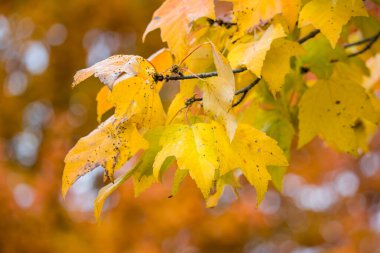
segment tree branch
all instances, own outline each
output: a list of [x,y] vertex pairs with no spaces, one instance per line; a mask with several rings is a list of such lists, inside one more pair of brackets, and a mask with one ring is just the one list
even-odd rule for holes
[[[351,43],[343,45],[344,48],[347,48],[363,44],[368,43],[365,47],[358,51],[354,53],[348,54],[347,57],[349,57],[349,58],[357,56],[365,52],[370,49],[373,45],[380,37],[380,30],[378,33],[371,37],[367,38],[365,38],[356,42]],[[301,67],[301,73],[304,74],[310,71],[311,70],[307,67]],[[331,63],[335,63],[339,61],[340,60],[334,59],[333,59],[329,62]]]
[[375,40],[375,42],[380,34],[380,30],[378,33],[371,37],[367,38],[365,38],[361,40],[351,43],[347,43],[342,46],[345,48],[347,48],[359,45],[364,44],[368,42],[372,42],[370,41]]
[[[201,79],[213,77],[217,76],[219,74],[215,71],[211,72],[197,74],[187,75],[172,76],[168,75],[164,75],[157,73],[153,76],[153,77],[156,82],[159,81],[179,80],[183,80],[201,78]],[[310,39],[315,37],[319,32],[320,34],[320,30],[315,30],[310,33],[304,37],[298,40],[298,43],[302,44],[303,43]],[[243,72],[248,69],[246,67],[243,67],[232,70],[234,74]],[[215,23],[217,21],[211,20]]]
[[232,107],[234,107],[240,104],[244,99],[250,90],[258,84],[261,79],[259,78],[257,78],[249,85],[235,92],[235,96],[241,94],[242,94],[240,98],[234,103],[233,103]]
[[346,45],[345,49],[346,48],[352,46],[363,44],[363,43],[368,42],[368,44],[362,49],[354,53],[348,55],[348,57],[354,57],[363,53],[371,48],[375,42],[379,39],[380,35],[380,31],[372,37],[356,42]]
[[302,44],[308,40],[313,38],[321,32],[319,31],[321,30],[317,29],[311,32],[307,35],[304,37],[299,39],[298,42],[298,43]]
[[[233,94],[236,96],[242,94],[240,98],[234,103],[233,103],[232,107],[234,107],[241,103],[244,99],[248,93],[252,88],[258,84],[261,79],[260,78],[256,78],[252,83],[247,86],[243,87],[242,89],[238,90]],[[194,102],[198,102],[203,100],[203,97],[197,98],[194,96],[186,100],[185,105],[188,106],[192,105]]]
[[217,25],[221,26],[225,26],[227,29],[233,26],[235,26],[238,24],[235,22],[231,22],[225,21],[221,19],[218,19],[214,20],[210,18],[207,18],[208,23],[211,25],[217,24]]
[[[164,75],[157,73],[153,77],[155,81],[183,80],[201,78],[208,78],[218,76],[218,74],[215,70],[214,72],[210,72],[190,75],[184,75],[176,76]],[[357,52],[348,55],[348,57],[354,57],[361,54],[370,49],[375,42],[380,38],[380,30],[378,33],[371,37],[355,42],[348,44],[343,45],[344,48],[347,48],[362,44],[369,43],[365,47]],[[261,79],[257,77],[252,83],[245,87],[235,92],[235,96],[241,95],[239,99],[234,103],[233,103],[232,107],[239,105],[244,99],[247,95],[250,90],[258,84]],[[304,37],[300,38],[297,42],[301,44],[308,40],[313,38],[320,33],[320,30],[314,30]],[[186,106],[189,106],[195,102],[203,101],[203,97],[197,98],[193,97],[188,99],[185,103]],[[247,69],[246,67],[242,67],[233,70],[233,73],[240,73],[246,71]],[[310,71],[310,69],[306,67],[301,67],[301,73],[304,74]],[[337,60],[332,60],[331,63],[337,62]]]
[[[197,74],[187,75],[174,76],[166,75],[165,76],[161,74],[157,73],[153,76],[153,79],[156,81],[166,81],[175,80],[173,81],[180,80],[194,79],[201,78],[201,79],[208,78],[218,76],[218,73],[215,71],[211,72]],[[246,67],[242,67],[233,70],[233,73],[240,73],[246,71],[247,69]]]

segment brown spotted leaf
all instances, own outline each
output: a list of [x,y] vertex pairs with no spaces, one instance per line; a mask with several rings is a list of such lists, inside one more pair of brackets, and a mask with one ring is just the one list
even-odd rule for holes
[[74,147],[70,150],[65,159],[65,166],[62,181],[62,188],[63,196],[65,196],[68,190],[77,179],[87,173],[99,166],[103,167],[106,173],[111,180],[113,177],[114,171],[121,167],[137,152],[141,149],[147,149],[149,145],[147,141],[140,135],[135,126],[135,125],[125,121],[116,120],[114,117],[110,117],[109,119],[100,125],[88,135],[80,139]]

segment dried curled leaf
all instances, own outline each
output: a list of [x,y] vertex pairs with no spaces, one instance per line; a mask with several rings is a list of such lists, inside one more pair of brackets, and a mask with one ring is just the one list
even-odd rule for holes
[[101,82],[108,86],[111,89],[115,81],[119,78],[122,73],[126,73],[127,69],[125,67],[126,63],[134,56],[126,55],[114,55],[104,60],[99,62],[88,68],[80,70],[75,74],[74,79],[72,86],[74,87],[85,80],[94,75],[95,77],[99,78]]
[[152,65],[146,60],[140,56],[130,55],[114,55],[104,60],[99,62],[88,68],[80,70],[75,74],[73,83],[72,85],[73,87],[92,76],[93,75],[98,78],[102,83],[106,85],[111,89],[117,82],[120,77],[124,79],[135,76],[140,76],[144,78],[151,77],[155,71]]

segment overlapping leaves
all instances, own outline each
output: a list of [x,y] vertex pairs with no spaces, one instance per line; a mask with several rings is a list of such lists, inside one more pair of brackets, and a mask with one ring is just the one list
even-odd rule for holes
[[[256,190],[258,203],[263,200],[270,179],[279,189],[295,135],[299,135],[298,146],[302,147],[318,135],[337,150],[357,154],[359,149],[366,150],[367,141],[378,120],[378,103],[370,93],[361,86],[363,77],[367,72],[361,60],[349,61],[343,46],[336,46],[341,34],[342,29],[351,17],[368,15],[362,1],[332,0],[292,1],[233,0],[233,16],[222,20],[215,17],[214,0],[166,0],[154,15],[143,36],[160,27],[162,40],[168,43],[169,49],[162,49],[148,59],[131,55],[119,55],[111,57],[77,73],[74,78],[74,86],[93,75],[105,84],[96,97],[99,122],[112,109],[113,114],[86,137],[79,140],[66,157],[63,179],[63,194],[81,176],[98,167],[103,167],[106,176],[111,182],[101,189],[95,203],[95,217],[99,217],[105,199],[127,179],[132,178],[137,196],[159,180],[169,167],[175,168],[172,195],[176,194],[182,181],[188,176],[192,178],[206,199],[207,207],[215,206],[222,195],[225,185],[239,187],[239,176],[241,172]],[[165,113],[159,93],[163,85],[172,85],[172,79],[180,80],[180,89]],[[312,27],[319,29],[322,34],[296,41]],[[114,172],[124,167],[128,170],[114,180]],[[234,75],[233,69],[245,70],[244,74]],[[200,71],[210,75],[199,75]]]

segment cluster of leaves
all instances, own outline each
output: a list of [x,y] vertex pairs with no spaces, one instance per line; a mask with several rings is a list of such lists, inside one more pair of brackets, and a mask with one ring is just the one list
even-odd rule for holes
[[[101,189],[95,203],[95,216],[99,217],[105,198],[132,176],[136,196],[159,180],[169,167],[176,163],[172,194],[176,193],[183,179],[188,175],[195,181],[210,207],[216,205],[226,184],[238,189],[241,174],[256,188],[258,204],[262,200],[272,178],[277,187],[281,187],[281,178],[288,161],[293,140],[297,138],[299,149],[318,135],[337,150],[355,155],[366,150],[366,144],[377,125],[379,105],[370,88],[365,89],[361,84],[364,75],[369,71],[357,56],[369,50],[380,36],[378,21],[368,16],[364,3],[358,0],[329,0],[295,1],[232,0],[233,12],[222,19],[216,19],[214,0],[167,0],[154,14],[143,37],[158,27],[161,31],[161,37],[168,45],[168,49],[162,49],[147,59],[132,55],[116,55],[78,72],[74,78],[74,86],[93,75],[105,84],[97,96],[99,122],[110,109],[115,112],[87,136],[82,138],[67,155],[63,179],[63,196],[79,177],[100,166],[104,168],[105,179],[112,181]],[[162,87],[175,86],[179,80],[179,90],[165,111],[159,93]],[[374,27],[372,37],[363,39],[362,27]],[[126,173],[114,179],[114,172],[125,166]],[[350,44],[337,43],[341,40],[351,40],[355,36],[361,40]]]

